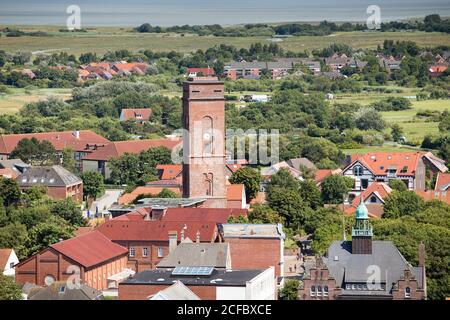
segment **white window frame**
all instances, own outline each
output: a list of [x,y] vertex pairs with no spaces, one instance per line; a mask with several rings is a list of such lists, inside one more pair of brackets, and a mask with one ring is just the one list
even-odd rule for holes
[[[405,298],[411,298],[411,289],[410,287],[406,287],[404,292],[406,293],[404,294]],[[407,289],[409,289],[409,293],[408,294]]]
[[148,248],[146,247],[145,246],[142,250],[142,256],[144,257],[148,257]]
[[129,257],[134,258],[135,256],[135,249],[134,247],[130,247],[129,252]]
[[164,256],[164,249],[161,247],[159,247],[158,250],[158,258],[163,258]]

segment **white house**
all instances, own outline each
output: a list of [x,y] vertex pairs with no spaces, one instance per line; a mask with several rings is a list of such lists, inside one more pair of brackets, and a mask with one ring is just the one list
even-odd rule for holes
[[0,249],[0,270],[2,270],[3,274],[9,276],[15,276],[15,270],[14,266],[19,263],[19,260],[14,250],[12,249],[7,248],[5,249]]

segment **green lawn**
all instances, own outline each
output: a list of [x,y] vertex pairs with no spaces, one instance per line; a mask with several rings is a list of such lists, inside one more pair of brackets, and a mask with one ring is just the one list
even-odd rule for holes
[[62,99],[68,99],[71,95],[71,89],[36,89],[28,90],[15,88],[11,89],[11,93],[5,94],[0,94],[0,114],[10,114],[15,113],[26,104],[46,99],[50,96],[54,96],[58,97]]
[[408,148],[407,146],[397,145],[393,145],[391,146],[368,146],[363,148],[355,149],[341,149],[344,154],[364,154],[370,152],[404,152],[408,151],[415,150],[414,148]]
[[[248,48],[251,44],[256,42],[269,43],[269,37],[225,37],[203,36],[188,34],[184,36],[177,34],[151,34],[131,32],[131,28],[92,28],[86,33],[62,33],[57,31],[59,27],[39,26],[17,26],[20,30],[29,31],[43,31],[48,32],[48,36],[40,37],[0,37],[0,49],[7,51],[29,51],[33,52],[44,51],[64,51],[75,54],[86,52],[96,52],[101,55],[110,50],[126,49],[134,51],[149,49],[155,51],[169,51],[190,52],[199,49],[206,49],[218,44],[226,44],[233,45],[239,48]],[[420,46],[450,45],[450,36],[441,33],[407,32],[347,32],[334,34],[330,36],[300,36],[287,38],[278,43],[282,48],[296,52],[300,51],[324,48],[333,43],[343,43],[351,45],[354,49],[367,48],[373,49],[382,44],[385,39],[398,40],[409,40],[414,41]]]

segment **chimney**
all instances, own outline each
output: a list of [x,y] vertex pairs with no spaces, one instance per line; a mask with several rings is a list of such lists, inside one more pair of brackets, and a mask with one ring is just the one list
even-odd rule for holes
[[168,232],[169,240],[169,253],[173,252],[177,246],[177,231],[170,231]]
[[424,267],[425,265],[425,246],[423,242],[422,241],[419,245],[419,254],[418,252],[419,267]]
[[180,242],[184,241],[185,233],[185,227],[187,226],[183,227],[180,233]]
[[74,137],[77,139],[81,138],[80,137],[80,131],[77,130],[73,132]]
[[161,206],[153,206],[151,209],[151,213],[154,220],[160,220],[163,218],[167,211],[167,207]]
[[196,243],[200,243],[200,231],[197,231],[196,236]]
[[151,212],[146,212],[144,217],[144,221],[150,221],[151,220],[150,213]]

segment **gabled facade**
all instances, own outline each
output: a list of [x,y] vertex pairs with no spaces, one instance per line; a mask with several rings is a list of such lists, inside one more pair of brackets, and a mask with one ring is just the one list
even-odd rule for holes
[[442,161],[430,153],[418,152],[396,152],[392,153],[382,152],[377,153],[369,153],[362,155],[354,155],[348,158],[350,163],[343,169],[342,174],[347,177],[353,178],[355,182],[350,193],[350,201],[362,191],[360,190],[366,190],[373,182],[382,182],[386,184],[395,179],[403,181],[409,190],[426,190],[427,170],[430,176],[441,172],[445,172],[448,170],[445,166]]

